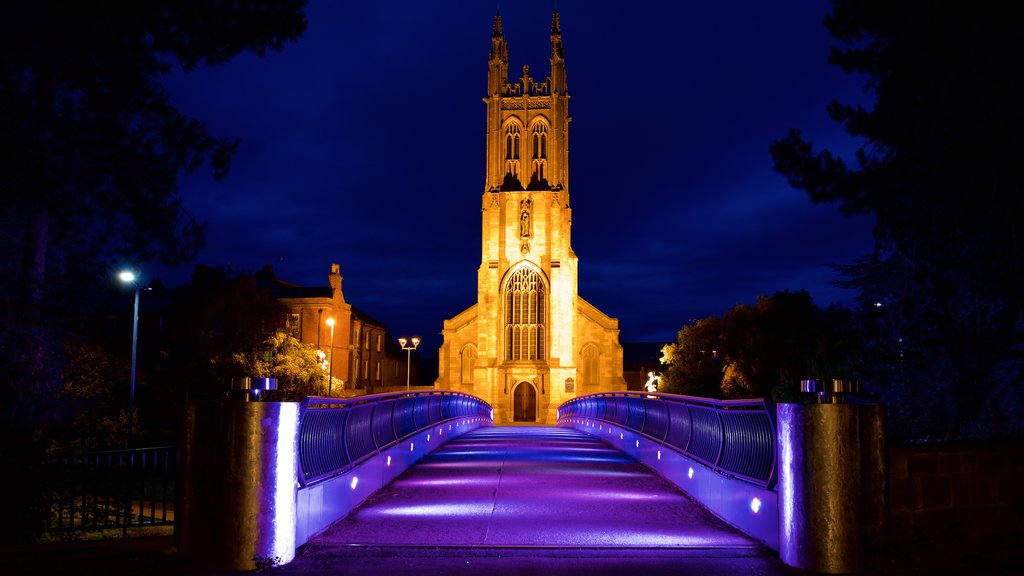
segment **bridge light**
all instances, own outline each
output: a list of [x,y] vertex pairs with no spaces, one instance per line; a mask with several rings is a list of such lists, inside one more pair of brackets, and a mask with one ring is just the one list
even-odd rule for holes
[[387,457],[386,464],[389,468],[390,467],[392,459],[392,458],[389,454]]
[[694,475],[694,471],[693,467],[689,467],[687,475],[689,479],[692,479]]
[[426,438],[427,442],[429,442],[431,438],[431,434],[429,433],[428,433]]
[[660,462],[661,458],[661,452],[659,449],[657,452],[657,458]]
[[751,502],[750,507],[754,514],[758,514],[761,507],[761,503],[760,498],[754,497]]
[[623,433],[620,433],[620,440],[624,439]]
[[636,448],[639,448],[639,440],[636,440]]
[[414,447],[414,443],[412,441],[410,444],[410,451],[413,451]]
[[357,476],[353,476],[353,477],[350,484],[352,490],[355,490],[357,486],[359,481]]

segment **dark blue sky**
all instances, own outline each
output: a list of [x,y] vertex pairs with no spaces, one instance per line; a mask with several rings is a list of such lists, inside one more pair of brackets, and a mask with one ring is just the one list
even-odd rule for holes
[[[242,139],[227,179],[218,183],[205,171],[180,181],[185,209],[208,223],[207,243],[196,262],[243,272],[271,263],[280,278],[304,285],[324,285],[331,262],[341,263],[346,300],[388,324],[395,336],[420,334],[431,348],[440,344],[441,323],[474,303],[480,252],[480,201],[484,183],[486,73],[493,16],[500,7],[510,56],[510,76],[518,76],[526,63],[539,81],[547,76],[552,1],[480,2],[470,0],[343,2],[312,0],[307,8],[308,29],[300,41],[262,59],[246,54],[224,65],[168,76],[166,84],[180,110],[206,123],[212,134]],[[870,218],[844,218],[833,205],[816,205],[772,171],[768,146],[795,126],[814,143],[847,152],[856,146],[824,112],[829,100],[865,101],[863,82],[826,63],[833,40],[822,25],[828,2],[607,2],[559,0],[570,96],[570,187],[580,295],[620,322],[621,341],[671,341],[682,325],[781,290],[808,289],[817,304],[851,303],[853,294],[834,287],[834,264],[850,262],[871,250]],[[151,268],[168,286],[187,282],[193,266],[173,270]]]

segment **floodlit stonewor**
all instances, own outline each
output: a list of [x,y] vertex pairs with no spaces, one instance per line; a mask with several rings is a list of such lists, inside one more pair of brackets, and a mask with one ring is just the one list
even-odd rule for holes
[[550,76],[538,83],[523,65],[521,76],[510,83],[508,52],[499,15],[495,18],[488,72],[486,182],[482,200],[482,239],[476,304],[444,322],[437,388],[473,394],[492,404],[495,424],[516,421],[555,424],[557,406],[574,396],[601,391],[624,390],[622,347],[619,342],[618,322],[578,296],[578,259],[571,246],[571,217],[568,157],[569,101],[558,12],[552,18]]

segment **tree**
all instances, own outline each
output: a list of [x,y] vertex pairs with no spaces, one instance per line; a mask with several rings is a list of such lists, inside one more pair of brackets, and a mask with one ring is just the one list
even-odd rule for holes
[[202,242],[203,226],[183,208],[177,194],[177,175],[211,164],[215,178],[224,177],[236,140],[212,136],[201,122],[183,115],[173,107],[159,80],[176,63],[189,70],[201,63],[216,65],[246,50],[261,55],[299,37],[305,29],[304,0],[265,3],[244,3],[216,0],[205,2],[5,2],[0,7],[0,133],[4,134],[0,158],[0,214],[6,229],[0,276],[6,301],[5,333],[18,333],[9,357],[25,359],[13,368],[21,385],[52,391],[56,380],[41,373],[46,355],[59,348],[59,336],[49,331],[45,320],[72,303],[77,290],[102,277],[115,261],[135,262],[156,259],[176,263],[190,260]]
[[[270,396],[277,401],[300,401],[307,396],[326,396],[328,390],[326,366],[321,353],[313,344],[300,342],[293,336],[283,331],[277,331],[268,336],[258,349],[234,354],[232,358],[233,364],[240,373],[262,378],[276,378],[278,382],[278,391]],[[340,382],[335,379],[335,386]]]
[[865,318],[872,321],[872,355],[879,368],[867,383],[905,417],[914,414],[918,423],[907,435],[986,437],[1021,434],[1022,386],[1021,368],[1024,303],[1024,239],[1018,223],[1024,218],[1023,176],[1016,167],[1024,151],[1020,135],[1024,125],[1024,90],[1017,81],[1024,73],[1020,12],[1011,3],[987,2],[964,4],[836,0],[824,24],[843,46],[832,50],[830,61],[847,72],[864,75],[874,102],[870,108],[833,101],[828,107],[829,115],[862,143],[851,163],[827,150],[815,151],[796,129],[770,147],[777,171],[816,202],[834,202],[846,214],[874,214],[875,250],[860,261],[841,267],[845,285],[857,289]]
[[[5,468],[25,470],[38,455],[32,432],[59,398],[65,334],[58,322],[62,312],[82,301],[89,302],[92,288],[101,285],[113,263],[160,259],[171,263],[189,261],[202,243],[202,226],[184,210],[177,195],[177,175],[210,164],[217,179],[225,176],[236,140],[211,135],[200,121],[185,116],[173,107],[159,80],[176,63],[189,70],[201,63],[215,66],[246,50],[261,55],[299,37],[305,29],[304,0],[253,3],[216,0],[197,2],[74,2],[18,0],[0,3],[0,194],[0,291],[5,309],[0,319],[0,418],[4,423],[0,452]],[[15,543],[27,535],[18,523],[22,510],[10,510],[0,527],[0,537]],[[8,493],[31,494],[31,478],[22,473]]]
[[662,364],[668,364],[668,368],[662,377],[660,389],[668,393],[707,397],[718,397],[721,393],[721,386],[726,365],[724,363],[724,352],[720,351],[723,336],[721,322],[717,317],[708,317],[683,327],[678,334],[676,342],[668,344],[663,348]]
[[710,317],[684,327],[680,332],[676,342],[665,347],[662,362],[670,364],[663,381],[670,392],[709,397],[794,399],[800,380],[809,379],[855,378],[859,375],[860,342],[850,311],[835,304],[823,311],[814,304],[808,291],[779,291],[769,297],[759,296],[754,306],[741,304],[727,311],[722,318]]
[[178,398],[209,399],[222,398],[227,394],[231,378],[260,375],[243,370],[234,360],[237,355],[262,355],[267,336],[276,332],[284,325],[287,309],[258,286],[253,274],[233,274],[223,269],[196,265],[191,283],[178,289],[172,310],[166,354],[165,387],[185,386]]

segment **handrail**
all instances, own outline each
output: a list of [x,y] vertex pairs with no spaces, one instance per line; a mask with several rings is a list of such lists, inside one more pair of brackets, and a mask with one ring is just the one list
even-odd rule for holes
[[451,419],[472,416],[481,416],[493,422],[491,406],[479,398],[464,393],[438,390],[389,393],[343,398],[308,397],[301,404],[298,443],[300,485],[305,486],[346,471],[363,460],[426,428]]
[[561,404],[558,410],[559,424],[571,421],[600,421],[615,424],[638,433],[661,445],[672,448],[722,474],[738,478],[765,488],[774,489],[776,477],[775,411],[765,399],[733,400],[718,400],[688,396],[640,392],[602,392],[574,398]]

